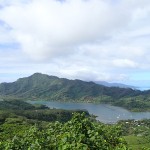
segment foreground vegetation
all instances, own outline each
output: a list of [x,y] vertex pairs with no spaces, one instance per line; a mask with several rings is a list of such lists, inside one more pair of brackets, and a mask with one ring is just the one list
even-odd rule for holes
[[15,100],[13,101],[1,101],[0,104],[0,150],[63,150],[122,150],[126,150],[130,149],[137,150],[148,150],[150,146],[150,120],[134,121],[136,120],[120,121],[114,125],[107,125],[99,122],[89,115],[88,111],[83,111],[79,110],[75,111],[60,110],[56,109],[51,109],[43,105],[32,105],[21,101]]
[[[7,122],[2,125],[1,126],[1,138],[0,149],[20,149],[27,150],[31,149],[36,150],[77,150],[112,150],[127,149],[124,139],[120,137],[121,133],[118,127],[116,126],[107,126],[99,123],[93,122],[88,118],[86,118],[84,114],[74,114],[73,118],[69,121],[65,123],[56,122],[52,123],[44,123],[46,124],[41,123],[40,125],[32,125],[34,126],[29,125],[16,123],[12,129],[12,124],[11,122]],[[5,134],[6,133],[11,131],[9,130],[13,131],[11,135]],[[17,129],[21,127],[22,128],[21,130]]]

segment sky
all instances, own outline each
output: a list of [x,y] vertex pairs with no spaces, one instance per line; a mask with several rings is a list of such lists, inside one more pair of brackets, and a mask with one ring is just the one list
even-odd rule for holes
[[0,0],[0,82],[12,82],[21,77],[28,76],[36,72],[40,72],[45,74],[72,79],[79,79],[87,81],[104,81],[122,83],[133,85],[143,88],[150,87],[150,0],[12,0]]

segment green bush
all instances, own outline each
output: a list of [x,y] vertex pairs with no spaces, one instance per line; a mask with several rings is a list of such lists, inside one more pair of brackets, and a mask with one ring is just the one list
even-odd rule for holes
[[5,150],[127,150],[128,148],[126,147],[125,140],[121,138],[121,134],[119,126],[115,126],[105,125],[97,122],[93,122],[83,114],[75,113],[70,121],[63,123],[57,122],[48,124],[48,126],[43,129],[40,128],[35,126],[32,126],[29,130],[22,134],[21,135],[19,134],[15,136],[14,137],[2,142],[0,142],[0,149]]

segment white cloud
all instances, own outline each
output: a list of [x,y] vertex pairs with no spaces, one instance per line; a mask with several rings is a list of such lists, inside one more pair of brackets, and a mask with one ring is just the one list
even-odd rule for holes
[[125,59],[115,59],[114,61],[113,59],[113,64],[117,67],[124,67],[122,68],[126,67],[129,68],[133,68],[137,66],[139,64],[137,64],[131,60]]
[[102,39],[106,36],[111,36],[112,33],[128,23],[126,22],[130,19],[128,10],[118,13],[120,9],[119,7],[112,7],[108,1],[105,2],[101,0],[90,0],[86,1],[80,0],[72,1],[74,0],[68,0],[64,2],[53,0],[34,0],[27,4],[16,2],[2,9],[0,17],[3,20],[12,27],[12,33],[16,39],[17,42],[20,42],[24,51],[32,57],[36,59],[43,59],[55,56],[59,53],[64,53],[64,49],[70,51],[74,46],[77,47],[80,45],[85,43],[97,41]]
[[[105,0],[67,0],[63,1],[53,0],[13,0],[15,1],[7,0],[0,0],[0,4],[2,7],[0,10],[0,18],[5,24],[5,26],[0,23],[0,43],[5,43],[3,41],[19,43],[21,52],[17,52],[14,48],[11,55],[5,52],[1,53],[0,54],[3,58],[0,63],[3,64],[9,60],[8,63],[18,63],[22,64],[24,70],[31,73],[34,71],[57,75],[70,78],[79,78],[87,80],[89,79],[98,80],[106,80],[111,81],[124,80],[130,78],[129,72],[146,71],[150,71],[150,50],[149,52],[150,46],[149,42],[150,36],[150,0]],[[28,56],[32,59],[28,60],[27,56]],[[17,69],[15,66],[13,70]]]

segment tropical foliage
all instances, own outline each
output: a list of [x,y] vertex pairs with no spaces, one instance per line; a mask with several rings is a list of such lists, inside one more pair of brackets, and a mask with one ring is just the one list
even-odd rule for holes
[[[12,125],[8,123],[1,126],[1,136],[0,149],[9,150],[11,149],[16,150],[20,149],[25,150],[59,150],[114,150],[118,150],[122,149],[126,150],[127,148],[125,142],[125,141],[121,136],[120,128],[117,126],[113,126],[105,125],[95,122],[93,122],[83,114],[74,113],[73,118],[69,121],[65,123],[56,122],[47,124],[44,128],[37,126],[26,126],[20,125],[16,122],[16,126],[13,127],[13,135],[15,131],[17,135],[11,136],[9,137],[7,133],[7,139],[2,137],[8,132],[8,127]],[[19,130],[18,129],[19,125],[23,129]]]

